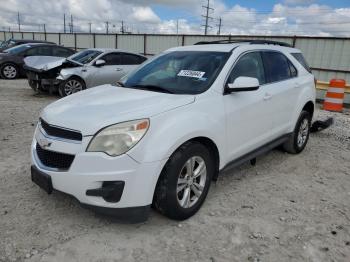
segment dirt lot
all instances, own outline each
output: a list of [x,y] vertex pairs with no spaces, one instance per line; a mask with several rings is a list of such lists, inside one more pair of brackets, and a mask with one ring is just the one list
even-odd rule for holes
[[335,116],[335,125],[326,131],[312,135],[306,149],[302,154],[294,156],[275,150],[265,156],[259,158],[256,166],[245,165],[221,176],[218,182],[212,186],[207,199],[199,213],[189,220],[179,223],[165,218],[153,211],[149,220],[145,224],[132,225],[117,223],[81,208],[75,200],[63,194],[57,192],[49,196],[30,181],[29,162],[29,149],[35,125],[40,111],[43,107],[58,98],[46,95],[34,96],[25,80],[7,81],[0,80],[0,261],[208,261],[350,261],[350,116],[349,111],[343,114],[333,114],[318,110],[315,117],[321,119],[329,115]]

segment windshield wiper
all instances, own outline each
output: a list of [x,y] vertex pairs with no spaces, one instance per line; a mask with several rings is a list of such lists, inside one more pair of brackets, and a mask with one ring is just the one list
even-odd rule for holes
[[172,94],[173,94],[175,93],[167,89],[160,86],[152,85],[136,85],[131,87],[132,88],[139,88],[145,90],[160,92]]

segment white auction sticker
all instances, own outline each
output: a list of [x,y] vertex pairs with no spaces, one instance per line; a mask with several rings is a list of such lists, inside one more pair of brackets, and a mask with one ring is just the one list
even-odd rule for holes
[[186,70],[181,70],[178,74],[178,76],[188,77],[197,78],[199,79],[203,77],[205,73],[205,72],[198,71]]

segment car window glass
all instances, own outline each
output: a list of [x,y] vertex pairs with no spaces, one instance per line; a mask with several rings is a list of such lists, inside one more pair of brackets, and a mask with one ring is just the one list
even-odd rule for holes
[[28,50],[26,53],[27,56],[50,56],[52,55],[52,51],[51,47],[45,46],[38,46],[40,47],[35,47]]
[[87,64],[94,60],[97,57],[103,53],[100,51],[88,49],[89,50],[84,50],[77,53],[69,57],[69,59],[77,62],[83,64]]
[[106,65],[121,65],[121,54],[117,53],[111,53],[109,54],[108,54],[102,57],[101,59],[106,61]]
[[259,84],[261,85],[266,83],[265,79],[265,75],[264,68],[260,52],[252,52],[247,54],[246,54],[241,57],[234,67],[229,77],[229,83],[234,83],[235,79],[242,76],[247,77],[257,78],[259,80]]
[[262,52],[262,54],[266,71],[268,78],[268,82],[272,83],[273,82],[283,81],[292,77],[290,68],[289,61],[282,53],[265,51],[266,52]]
[[309,72],[311,73],[311,70],[306,60],[302,54],[303,53],[292,53],[292,54],[297,61]]
[[140,57],[135,55],[129,54],[123,54],[122,63],[124,65],[135,65],[139,64],[143,62],[140,58]]
[[291,77],[296,77],[298,73],[297,72],[297,68],[296,70],[295,66],[292,64],[293,63],[288,60],[289,65],[291,74]]
[[72,53],[71,51],[64,48],[56,47],[54,47],[53,50],[53,56],[62,57],[67,57],[73,54]]

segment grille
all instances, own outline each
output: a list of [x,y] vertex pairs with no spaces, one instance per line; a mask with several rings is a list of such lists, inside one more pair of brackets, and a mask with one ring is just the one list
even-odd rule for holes
[[41,126],[43,129],[48,135],[60,138],[68,139],[73,140],[82,141],[82,135],[80,132],[74,131],[69,130],[65,129],[50,125],[44,121],[45,120],[40,119]]
[[43,149],[37,142],[36,146],[36,150],[38,157],[42,163],[44,165],[51,168],[54,168],[68,170],[71,165],[75,157],[76,156],[72,155],[61,153],[51,151]]

